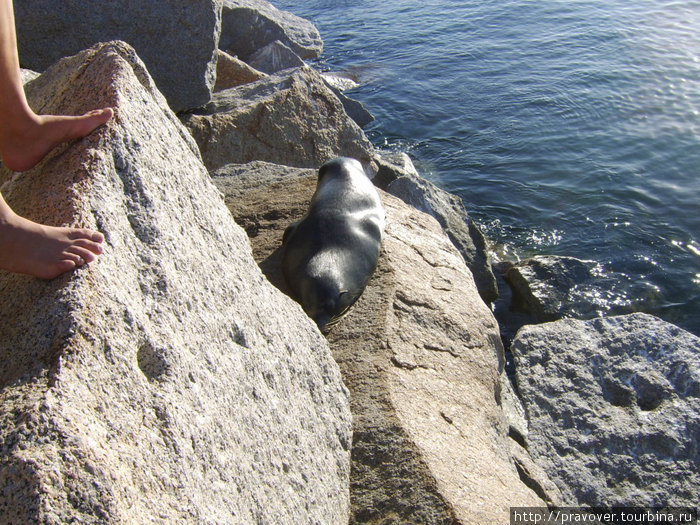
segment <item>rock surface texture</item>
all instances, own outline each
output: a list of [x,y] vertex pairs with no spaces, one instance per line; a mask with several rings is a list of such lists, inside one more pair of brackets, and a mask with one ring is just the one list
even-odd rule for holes
[[2,189],[13,209],[25,216],[48,224],[80,224],[105,232],[105,251],[98,262],[48,282],[2,272],[0,278],[0,425],[0,513],[3,523],[347,523],[350,423],[347,394],[326,342],[298,306],[268,283],[253,260],[245,232],[236,226],[201,162],[193,140],[168,107],[133,50],[123,43],[108,43],[61,62],[28,86],[30,101],[49,112],[79,113],[109,104],[117,110],[113,121],[88,137],[59,148],[32,171],[12,179]]
[[265,0],[224,0],[223,5],[222,28],[220,42],[220,48],[230,54],[235,55],[245,61],[258,50],[277,40],[289,48],[303,59],[311,59],[319,57],[323,49],[323,43],[318,31],[311,22],[286,11],[279,10]]
[[346,156],[358,159],[367,167],[371,162],[372,146],[362,131],[347,115],[338,99],[326,85],[319,74],[307,66],[272,76],[256,82],[216,93],[211,103],[196,114],[189,115],[183,120],[199,145],[205,165],[212,171],[232,162],[241,164],[257,160],[303,167],[317,168],[326,161],[338,156]]
[[323,74],[323,78],[327,85],[338,98],[343,106],[348,116],[361,128],[363,128],[374,120],[373,116],[362,103],[343,94],[343,91],[333,84],[328,82],[327,77]]
[[528,450],[559,487],[567,505],[612,506],[696,506],[700,492],[700,450],[700,338],[647,314],[633,314],[587,321],[565,320],[522,328],[511,346],[516,360],[517,383],[529,418]]
[[[508,427],[497,400],[500,396],[498,377],[502,348],[494,318],[479,296],[464,262],[433,218],[410,207],[394,197],[381,192],[388,219],[378,268],[360,299],[327,336],[351,394],[354,428],[351,483],[352,523],[461,523],[466,524],[509,523],[508,506],[544,504],[520,479],[510,455]],[[270,281],[285,290],[279,266],[280,246],[285,226],[304,215],[316,185],[316,172],[257,162],[223,167],[212,174],[216,185],[222,190],[237,222],[249,233],[255,257]]]
[[[491,262],[485,238],[481,231],[468,214],[460,197],[439,188],[430,182],[420,177],[409,158],[396,160],[396,155],[392,153],[383,158],[384,152],[380,152],[380,157],[376,159],[380,169],[374,182],[381,188],[412,206],[434,217],[443,228],[445,232],[463,257],[474,278],[478,290],[485,303],[493,303],[499,295],[495,277],[491,268]],[[392,164],[397,161],[399,165]]]
[[219,0],[191,0],[185,3],[178,0],[161,0],[157,2],[148,2],[141,0],[118,0],[107,2],[86,2],[79,0],[23,0],[14,4],[16,19],[20,60],[23,67],[41,72],[62,57],[72,55],[96,43],[111,40],[122,40],[133,46],[149,70],[158,88],[165,96],[174,112],[201,106],[209,101],[215,81],[216,55],[221,27],[221,4]]

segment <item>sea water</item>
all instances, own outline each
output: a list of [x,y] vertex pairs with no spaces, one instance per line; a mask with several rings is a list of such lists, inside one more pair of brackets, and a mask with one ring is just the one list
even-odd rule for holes
[[538,254],[567,255],[595,262],[604,287],[590,296],[604,316],[633,310],[651,313],[700,335],[700,2],[660,0],[382,0],[273,0],[274,5],[311,20],[321,32],[326,48],[318,67],[352,74],[361,86],[346,94],[363,102],[377,119],[364,130],[377,147],[408,152],[424,176],[446,190],[459,194],[501,259],[516,260]]

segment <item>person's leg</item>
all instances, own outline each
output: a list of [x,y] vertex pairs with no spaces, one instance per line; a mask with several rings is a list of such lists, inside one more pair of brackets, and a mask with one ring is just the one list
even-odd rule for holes
[[27,103],[21,81],[12,0],[0,0],[0,157],[7,168],[16,171],[24,171],[36,165],[49,151],[62,142],[84,136],[110,119],[113,113],[111,108],[96,110],[81,116],[36,115]]
[[[22,84],[17,49],[12,0],[0,0],[0,157],[7,168],[16,171],[24,171],[36,165],[49,151],[62,142],[84,136],[111,118],[113,114],[112,108],[97,110],[78,117],[45,115],[39,116],[32,111],[27,103]],[[33,222],[16,215],[0,194],[0,269],[50,279],[81,265],[94,261],[101,252],[104,238],[101,233],[86,229],[48,226]]]
[[105,240],[101,233],[85,229],[46,226],[28,220],[16,215],[0,195],[0,269],[12,272],[27,274],[46,279],[50,279],[81,265],[94,261],[102,251],[101,243]]

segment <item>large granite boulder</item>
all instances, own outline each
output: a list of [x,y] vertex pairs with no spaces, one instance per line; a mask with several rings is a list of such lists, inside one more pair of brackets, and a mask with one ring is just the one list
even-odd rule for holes
[[700,492],[700,351],[700,338],[648,314],[633,314],[587,321],[567,320],[521,328],[512,346],[516,362],[517,383],[529,418],[528,450],[561,490],[567,504],[595,506],[696,506]]
[[47,224],[79,224],[103,231],[106,237],[104,253],[97,262],[51,281],[0,273],[0,503],[2,523],[347,523],[351,423],[347,393],[324,338],[295,303],[269,284],[254,261],[245,232],[235,224],[200,159],[195,143],[168,107],[130,46],[110,42],[63,61],[27,86],[31,102],[55,113],[78,113],[110,104],[117,112],[109,124],[84,139],[62,146],[34,169],[12,179],[2,190],[11,206],[22,215]]
[[[543,502],[521,479],[512,459],[508,426],[500,406],[499,368],[503,359],[497,326],[490,311],[478,295],[471,274],[435,219],[380,191],[387,214],[387,223],[378,267],[360,299],[326,336],[351,394],[354,430],[351,478],[352,523],[459,523],[463,524],[508,523],[509,506],[543,506]],[[282,235],[286,225],[304,215],[316,185],[317,172],[257,162],[223,167],[212,174],[236,220],[247,229],[255,256],[270,281],[286,291],[279,264]]]
[[326,85],[319,73],[307,66],[265,78],[256,82],[216,93],[210,105],[182,119],[199,145],[205,164],[211,171],[229,163],[243,163],[259,160],[298,167],[316,167],[337,156],[357,157],[365,166],[370,167],[372,146],[362,131],[347,115],[338,99]]
[[96,43],[111,40],[124,40],[134,47],[148,68],[159,89],[163,93],[174,112],[201,106],[209,101],[215,81],[216,55],[221,27],[221,0],[191,0],[185,3],[179,0],[161,0],[157,2],[138,0],[95,1],[73,0],[23,0],[14,3],[20,60],[23,67],[38,71],[42,71],[59,59],[76,53]]
[[396,160],[396,154],[381,152],[375,159],[380,169],[374,181],[376,185],[414,207],[434,217],[439,223],[455,246],[462,255],[473,276],[482,299],[487,303],[493,303],[499,296],[495,277],[491,268],[491,262],[486,240],[479,228],[470,217],[460,197],[439,188],[419,175],[409,158]]
[[279,10],[265,0],[224,0],[223,5],[222,28],[220,42],[221,49],[246,61],[256,51],[277,40],[285,45],[302,58],[314,59],[320,56],[323,49],[323,43],[320,34],[311,22],[286,11]]

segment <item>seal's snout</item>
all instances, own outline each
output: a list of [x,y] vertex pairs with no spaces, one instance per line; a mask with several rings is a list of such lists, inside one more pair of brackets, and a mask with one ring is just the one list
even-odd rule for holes
[[324,311],[313,318],[313,320],[316,324],[321,332],[325,334],[330,329],[331,319]]

